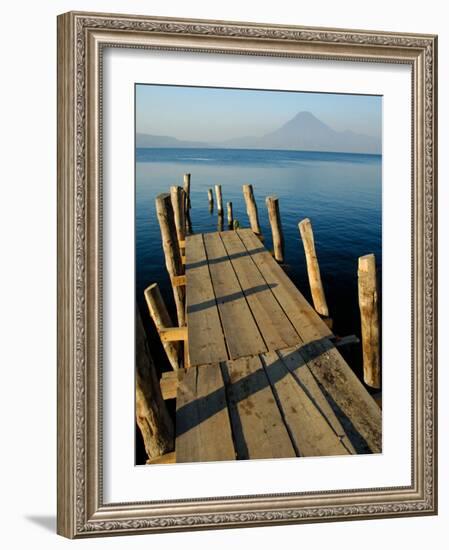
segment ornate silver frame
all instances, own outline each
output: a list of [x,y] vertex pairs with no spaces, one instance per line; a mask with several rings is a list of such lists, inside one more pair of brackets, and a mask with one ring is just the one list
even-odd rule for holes
[[[437,514],[436,367],[436,252],[436,177],[437,37],[428,35],[281,26],[245,23],[70,12],[58,17],[58,523],[58,533],[71,538],[105,535],[343,520]],[[101,239],[101,68],[102,50],[105,46],[162,49],[227,54],[282,56],[410,64],[412,71],[413,176],[412,225],[413,332],[412,337],[412,485],[404,487],[367,489],[310,493],[216,498],[140,503],[103,504],[102,492],[101,413],[101,333],[101,288],[102,272]]]

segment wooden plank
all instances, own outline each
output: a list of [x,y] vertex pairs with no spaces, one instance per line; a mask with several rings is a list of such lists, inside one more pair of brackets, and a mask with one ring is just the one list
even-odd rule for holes
[[173,276],[172,278],[172,282],[173,286],[185,286],[186,284],[186,280],[185,275],[181,275],[179,276]]
[[186,341],[188,336],[187,326],[181,327],[169,327],[160,329],[159,333],[161,341],[163,342]]
[[202,235],[187,236],[186,243],[186,291],[188,338],[188,347],[190,366],[226,360],[228,356],[214,293],[211,281]]
[[219,311],[230,359],[251,355],[254,355],[267,350],[266,346],[248,305],[219,234],[215,233],[208,233],[203,235],[205,248],[207,254],[210,274]]
[[[381,410],[336,349],[329,340],[315,341],[298,349],[307,364],[310,370],[322,388],[338,410],[337,414],[345,427],[346,432],[350,437],[349,428],[354,437],[358,434],[364,440],[357,443],[362,447],[366,445],[373,453],[382,453],[382,419]],[[356,445],[355,438],[351,439],[358,452],[363,452]]]
[[[237,456],[240,459],[295,457],[296,453],[273,394],[263,366],[259,356],[242,358],[222,363],[223,375],[226,385],[228,397],[229,414],[231,419]],[[208,368],[200,370],[206,372]]]
[[179,384],[177,372],[175,371],[171,371],[169,372],[164,372],[160,381],[160,385],[162,396],[164,400],[177,398],[177,389]]
[[[338,439],[345,451],[336,454],[355,454],[356,452],[341,423],[323,393],[301,354],[298,351],[298,347],[289,349],[279,350],[277,355],[296,381],[297,385],[301,388],[322,418],[325,421],[332,432]],[[329,440],[328,443],[330,451],[332,442]],[[325,435],[326,431],[322,426],[321,430]],[[318,423],[317,428],[322,424]],[[323,440],[322,445],[326,444]]]
[[212,364],[205,368],[191,368],[179,372],[179,383],[177,400],[176,423],[176,457],[177,463],[188,462],[231,460],[235,460],[235,454],[226,400],[224,384],[219,364]]
[[[339,436],[327,420],[317,401],[317,397],[320,393],[318,386],[313,393],[296,378],[292,375],[283,362],[282,358],[275,352],[267,352],[261,356],[268,377],[276,395],[283,417],[295,446],[298,456],[329,456],[350,454],[348,448],[344,446]],[[307,369],[306,364],[302,360],[302,368]],[[343,428],[340,433],[344,435]]]
[[221,237],[244,294],[260,331],[269,350],[273,350],[290,347],[302,342],[300,338],[273,294],[259,270],[249,255],[243,243],[236,233],[232,232],[222,232]]
[[237,233],[241,239],[263,276],[265,280],[272,288],[273,293],[298,333],[304,343],[311,342],[311,341],[332,336],[332,332],[313,309],[283,270],[271,256],[251,230],[245,229],[238,229]]

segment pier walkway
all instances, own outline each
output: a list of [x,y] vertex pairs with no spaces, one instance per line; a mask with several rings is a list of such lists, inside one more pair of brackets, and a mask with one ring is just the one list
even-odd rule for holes
[[185,247],[186,321],[187,327],[186,355],[188,367],[170,375],[176,378],[176,462],[188,462],[283,457],[339,455],[381,451],[381,410],[347,364],[335,346],[335,336],[250,229],[186,236]]

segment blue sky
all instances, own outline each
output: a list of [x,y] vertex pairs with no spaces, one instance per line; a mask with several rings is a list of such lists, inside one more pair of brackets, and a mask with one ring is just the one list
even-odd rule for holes
[[190,87],[140,84],[136,88],[136,130],[140,133],[169,136],[180,139],[200,141],[219,140],[247,136],[259,136],[276,129],[302,111],[309,111],[322,121],[338,131],[350,130],[375,137],[381,137],[381,128],[382,98],[378,96],[370,96],[301,92],[291,92]]

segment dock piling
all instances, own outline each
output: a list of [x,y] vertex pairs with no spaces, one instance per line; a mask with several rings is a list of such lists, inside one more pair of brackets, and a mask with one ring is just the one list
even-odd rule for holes
[[252,231],[258,236],[262,234],[259,222],[258,215],[257,207],[254,196],[252,184],[243,184],[243,193],[246,205],[247,213]]
[[374,254],[369,254],[358,258],[358,291],[361,320],[362,338],[364,380],[366,384],[374,388],[380,388],[380,359],[379,336],[378,303],[378,299],[375,258]]
[[[166,266],[171,282],[173,277],[183,275],[184,271],[175,223],[173,209],[170,194],[164,193],[156,196],[156,211],[160,228]],[[176,286],[172,284],[173,292],[175,301],[179,326],[185,325],[185,288],[182,286]]]
[[174,450],[174,427],[161,393],[160,387],[153,360],[151,355],[139,312],[136,307],[136,361],[135,410],[136,422],[141,432],[146,452],[149,459],[156,459]]
[[[145,289],[144,294],[148,309],[159,336],[168,328],[173,327],[173,323],[161,294],[157,283],[153,283]],[[174,371],[180,368],[181,347],[179,342],[165,341],[161,338],[164,349],[168,359]]]
[[191,208],[190,193],[190,188],[191,174],[186,173],[188,174],[184,174],[183,179],[183,188],[186,194],[186,203],[185,210],[187,211]]
[[174,217],[178,242],[181,248],[180,243],[185,242],[186,231],[186,227],[185,206],[186,198],[185,191],[179,186],[171,186],[170,189],[170,194]]
[[215,185],[215,191],[217,203],[217,210],[218,214],[222,213],[223,211],[222,191],[221,185]]
[[227,214],[228,228],[231,229],[232,229],[233,225],[233,207],[232,202],[228,202],[227,205]]
[[224,229],[224,215],[222,211],[220,212],[218,212],[217,223],[217,230],[218,232],[222,232]]
[[306,259],[309,282],[314,306],[315,310],[321,315],[325,317],[329,316],[328,308],[321,279],[320,270],[316,253],[313,232],[310,220],[307,217],[298,224],[304,248]]
[[283,263],[284,261],[284,242],[279,207],[279,200],[277,197],[269,196],[266,200],[273,241],[274,257],[278,262]]

